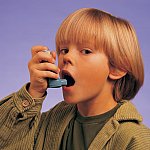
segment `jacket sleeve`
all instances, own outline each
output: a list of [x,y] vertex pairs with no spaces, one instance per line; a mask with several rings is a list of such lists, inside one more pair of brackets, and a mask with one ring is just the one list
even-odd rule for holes
[[143,127],[142,127],[138,130],[137,131],[131,139],[130,143],[128,145],[127,149],[132,150],[150,150],[150,129],[146,127],[143,125]]
[[37,99],[33,99],[27,91],[26,88],[29,84],[26,84],[17,92],[10,95],[6,97],[0,101],[0,149],[20,149],[21,147],[25,149],[29,149],[33,147],[34,141],[34,135],[40,120],[40,112],[42,105],[42,103],[45,98],[45,95],[43,98]]

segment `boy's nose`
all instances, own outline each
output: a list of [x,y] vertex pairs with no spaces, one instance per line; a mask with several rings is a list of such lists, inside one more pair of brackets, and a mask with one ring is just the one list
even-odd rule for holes
[[74,54],[72,52],[68,51],[69,52],[65,54],[63,58],[63,63],[65,64],[69,64],[73,65],[75,55],[74,57]]

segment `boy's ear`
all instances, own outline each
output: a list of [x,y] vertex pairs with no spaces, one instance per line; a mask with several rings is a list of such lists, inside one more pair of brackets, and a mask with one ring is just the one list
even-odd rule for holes
[[115,80],[119,79],[126,75],[128,73],[125,71],[113,68],[110,69],[109,77],[110,79]]

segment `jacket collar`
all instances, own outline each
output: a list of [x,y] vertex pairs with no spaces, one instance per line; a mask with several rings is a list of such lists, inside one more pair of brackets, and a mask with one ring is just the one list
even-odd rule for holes
[[122,103],[122,104],[115,114],[114,117],[114,119],[120,122],[121,121],[134,121],[139,123],[143,121],[141,120],[143,120],[141,115],[139,113],[135,107],[130,101],[125,100],[120,102]]
[[142,118],[140,114],[137,111],[135,107],[131,102],[127,101],[123,100],[125,101],[121,101],[122,104],[113,117],[106,123],[102,129],[97,135],[91,144],[88,150],[99,150],[103,149],[104,146],[112,136],[117,131],[119,127],[121,122],[127,121],[131,122],[129,121],[134,121],[139,123],[142,122]]

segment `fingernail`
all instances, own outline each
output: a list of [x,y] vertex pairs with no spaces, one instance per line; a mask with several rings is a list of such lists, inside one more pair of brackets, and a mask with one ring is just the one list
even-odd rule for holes
[[46,49],[41,52],[45,52],[49,54],[50,54],[50,50]]

